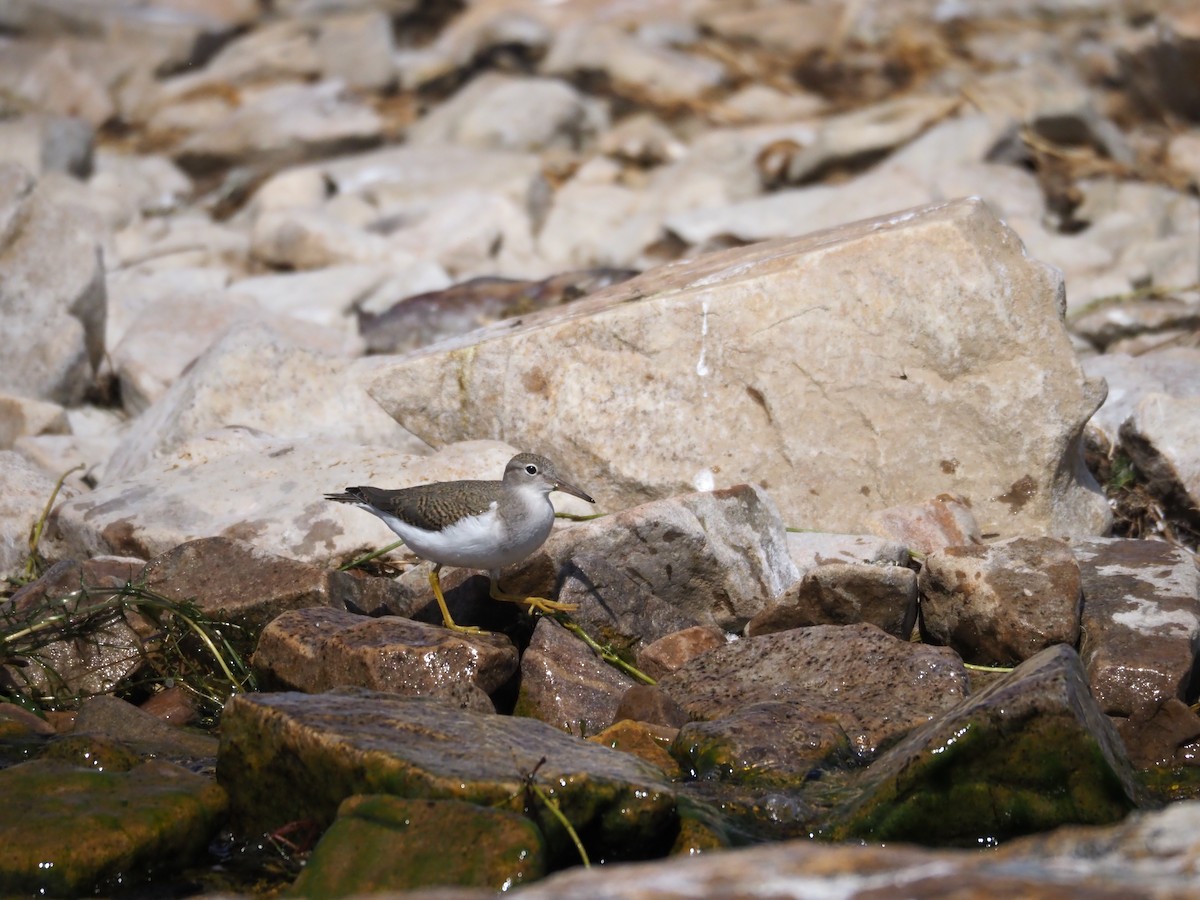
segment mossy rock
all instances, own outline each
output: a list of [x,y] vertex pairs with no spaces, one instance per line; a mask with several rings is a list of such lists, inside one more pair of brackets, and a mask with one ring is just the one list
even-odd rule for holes
[[318,899],[407,890],[436,886],[467,886],[502,891],[536,880],[546,873],[546,857],[543,837],[535,825],[519,813],[450,800],[416,800],[383,795],[349,797],[340,807],[338,817],[319,842],[289,895]]

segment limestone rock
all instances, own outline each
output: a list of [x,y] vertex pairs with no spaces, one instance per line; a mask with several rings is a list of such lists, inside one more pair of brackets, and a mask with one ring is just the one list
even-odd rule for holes
[[1200,527],[1200,397],[1177,398],[1157,392],[1143,397],[1119,432],[1122,445],[1138,469],[1147,479],[1147,489],[1163,501],[1167,509]]
[[85,497],[58,504],[47,526],[46,551],[57,556],[88,556],[115,551],[150,558],[196,538],[225,536],[245,541],[265,551],[320,565],[342,562],[395,541],[392,532],[374,516],[323,500],[322,493],[357,484],[399,487],[432,481],[465,478],[495,478],[515,451],[510,446],[494,443],[467,443],[432,457],[416,456],[380,447],[365,447],[331,438],[320,442],[274,439],[232,428],[201,436],[180,448],[177,456],[151,465],[131,478],[108,481]]
[[[922,554],[927,554],[950,547],[954,547],[981,542],[981,533],[969,501],[964,497],[951,494],[943,494],[922,503],[895,506],[873,512],[866,517],[867,527],[875,533],[893,540]],[[1022,502],[1028,497],[1030,486],[1026,484],[1011,491],[1013,502]],[[943,461],[943,470],[952,473],[957,467],[957,460]]]
[[168,459],[188,441],[228,424],[257,429],[279,438],[313,440],[322,435],[365,444],[387,445],[415,452],[424,446],[379,411],[357,382],[372,369],[372,362],[352,362],[299,348],[266,324],[256,323],[228,331],[196,360],[195,364],[156,400],[117,449],[105,474],[110,480],[136,475],[154,461]]
[[[1047,269],[1026,259],[1018,242],[978,201],[960,201],[790,241],[755,245],[660,269],[575,303],[405,357],[381,370],[369,391],[403,425],[433,443],[489,434],[551,449],[574,472],[604,469],[607,478],[595,488],[602,505],[619,507],[688,489],[754,480],[767,486],[788,522],[825,530],[857,531],[869,512],[951,491],[967,497],[984,532],[1092,534],[1108,526],[1109,510],[1083,466],[1078,442],[1083,424],[1100,402],[1099,387],[1084,380],[1062,325],[1061,284]],[[907,406],[920,406],[925,421],[894,414]]]
[[986,545],[948,548],[929,555],[920,575],[922,635],[928,642],[952,647],[968,662],[994,666],[1013,666],[1053,644],[1076,645],[1080,635],[1081,579],[1079,566],[1067,545],[1053,538],[1014,538]]
[[75,208],[51,202],[20,166],[0,163],[0,272],[0,313],[5,321],[6,359],[0,379],[0,390],[67,405],[81,401],[103,354],[105,307],[104,277],[97,244],[86,217]]
[[[0,578],[15,577],[22,573],[29,554],[29,536],[51,497],[55,481],[19,453],[9,450],[0,450]],[[60,498],[68,498],[76,492],[69,488]]]
[[869,535],[848,535],[813,532],[799,532],[788,530],[787,537],[789,552],[801,575],[818,566],[830,563],[861,563],[885,566],[909,566],[912,556],[902,542]]

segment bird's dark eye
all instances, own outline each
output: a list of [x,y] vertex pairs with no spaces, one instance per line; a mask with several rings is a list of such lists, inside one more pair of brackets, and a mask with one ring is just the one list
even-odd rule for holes
[[538,474],[538,467],[534,464],[528,464],[525,466],[525,470],[528,475],[533,476]]

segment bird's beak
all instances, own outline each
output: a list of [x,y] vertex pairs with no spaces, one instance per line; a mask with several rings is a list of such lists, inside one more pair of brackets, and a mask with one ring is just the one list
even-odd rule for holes
[[595,503],[594,499],[585,492],[571,484],[561,480],[555,482],[555,490],[573,495],[582,499],[589,503]]

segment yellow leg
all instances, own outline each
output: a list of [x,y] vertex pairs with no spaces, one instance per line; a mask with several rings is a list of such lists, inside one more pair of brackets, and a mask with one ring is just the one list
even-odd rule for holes
[[429,581],[443,617],[444,624],[446,628],[456,632],[477,634],[485,633],[482,629],[472,626],[460,626],[453,621],[444,598],[440,585],[439,572],[442,565],[436,564],[429,576]]
[[560,612],[568,612],[577,610],[578,606],[574,604],[558,602],[543,598],[509,594],[501,591],[495,578],[489,576],[490,588],[490,595],[492,599],[527,605],[530,610],[537,610],[544,613]]

